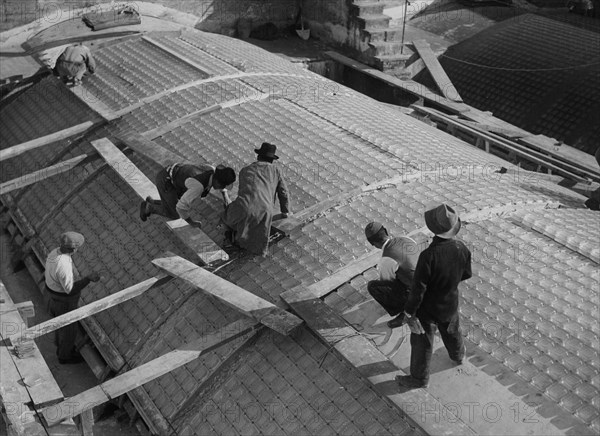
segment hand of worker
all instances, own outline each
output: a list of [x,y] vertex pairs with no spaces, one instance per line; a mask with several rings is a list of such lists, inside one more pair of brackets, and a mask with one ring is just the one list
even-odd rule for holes
[[92,282],[97,282],[99,281],[101,277],[99,273],[97,272],[92,272],[91,274],[87,275],[87,278]]
[[407,323],[411,332],[412,333],[417,335],[424,334],[425,332],[420,321],[416,316],[412,316],[406,313]]
[[191,219],[186,220],[190,226],[200,229],[202,227],[202,223],[200,221],[194,220],[190,218]]

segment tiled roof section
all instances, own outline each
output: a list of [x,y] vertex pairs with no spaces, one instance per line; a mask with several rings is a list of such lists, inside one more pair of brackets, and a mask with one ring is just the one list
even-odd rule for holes
[[195,46],[180,37],[173,37],[169,35],[152,34],[151,38],[159,42],[180,55],[202,66],[203,70],[210,76],[219,76],[223,75],[236,74],[241,72],[239,69],[224,61],[200,49],[198,41]]
[[328,434],[403,435],[424,433],[405,418],[396,408],[392,407],[364,382],[356,372],[307,331],[304,330],[293,338],[264,334],[253,346],[249,356],[232,377],[216,389],[211,398],[198,398],[194,410],[179,423],[178,432],[183,435],[224,434],[284,434],[288,435],[305,434],[323,435]]
[[[536,178],[520,181],[493,171],[506,163],[432,128],[342,87],[324,98],[278,96],[259,101],[241,100],[237,105],[206,114],[159,137],[154,141],[192,161],[230,164],[238,169],[256,159],[253,149],[266,140],[276,143],[291,189],[294,212],[367,184],[406,173],[406,180],[344,201],[315,216],[270,248],[269,257],[241,256],[216,273],[263,298],[276,302],[282,291],[316,282],[371,249],[362,238],[365,222],[381,218],[395,235],[422,227],[422,212],[429,202],[447,202],[458,207],[460,213],[512,203],[515,208],[537,207],[557,201],[580,207],[581,200],[552,185],[536,184]],[[242,339],[144,386],[159,409],[182,434],[209,432],[244,433],[415,433],[397,409],[389,407],[360,377],[305,330],[302,335],[292,338],[262,334],[256,344],[238,349]],[[100,268],[106,277],[100,284],[92,284],[83,298],[87,303],[157,274],[149,260],[168,250],[192,259],[192,254],[167,230],[161,218],[152,217],[144,224],[137,219],[139,200],[133,191],[108,167],[87,184],[79,185],[86,175],[81,173],[70,187],[55,177],[30,188],[19,204],[29,218],[40,221],[48,210],[73,193],[56,214],[41,226],[40,238],[48,248],[54,247],[56,235],[65,230],[80,230],[88,240],[75,263],[83,274]],[[152,359],[236,319],[237,312],[175,280],[136,299],[100,313],[95,318],[131,367]],[[238,84],[268,91],[269,79],[257,76],[215,81],[213,89],[200,84],[165,95],[94,131],[70,150],[67,156],[91,152],[90,140],[127,132],[144,132],[213,104],[236,99]],[[246,50],[259,71],[273,71],[268,64],[272,56],[219,35],[197,34],[196,39],[219,49],[221,58],[243,59]],[[204,222],[203,228],[217,243],[223,239],[217,224],[222,207],[217,196],[210,195],[197,205],[192,213]],[[335,293],[342,301],[336,308],[345,309],[368,297],[364,288],[372,270]],[[581,269],[584,258],[562,246],[561,259],[574,263],[578,282],[593,285],[598,278]],[[323,80],[306,71],[304,77],[273,76],[276,86],[323,84]],[[196,76],[179,79],[175,73],[161,90],[150,80],[146,96],[195,80]],[[133,153],[130,158],[153,181],[159,166]],[[559,245],[525,227],[503,221],[525,241],[531,232],[547,244]],[[574,392],[583,399],[597,394],[581,386],[594,386],[594,375],[584,371],[591,383],[579,385]],[[272,419],[271,396],[291,420]],[[592,331],[589,308],[581,306],[582,331]],[[208,376],[222,377],[222,385],[204,396]],[[319,404],[330,404],[340,420],[328,420]],[[277,60],[282,72],[300,75],[300,69]],[[306,408],[310,420],[295,417],[296,403]],[[588,333],[582,333],[575,339],[589,345],[595,338]],[[462,168],[478,165],[479,169],[458,174],[451,166]],[[251,356],[240,363],[228,358],[243,352]],[[127,41],[116,53],[133,44],[134,50],[141,41]],[[222,362],[233,365],[227,373],[219,373]],[[238,421],[230,419],[232,408],[240,413]],[[578,286],[577,296],[586,298],[585,290]],[[126,73],[133,76],[135,69],[128,64]],[[126,108],[132,100],[113,105]],[[119,79],[108,75],[111,86]],[[276,376],[274,383],[261,381]],[[27,162],[29,154],[16,159]],[[546,257],[535,258],[546,265]]]
[[55,77],[51,75],[25,90],[9,104],[3,106],[0,110],[0,143],[2,149],[10,147],[33,139],[53,133],[95,118],[94,113],[87,105],[69,91],[67,87]]
[[579,418],[597,432],[600,424],[597,400],[600,387],[599,327],[597,319],[600,302],[597,290],[600,284],[600,273],[595,263],[555,241],[505,220],[497,219],[466,226],[462,238],[472,250],[475,276],[462,287],[461,312],[469,324],[476,326],[494,325],[494,332],[509,332],[508,337],[494,338],[481,334],[482,329],[470,329],[469,339],[543,393],[551,400]]
[[[600,111],[600,32],[596,23],[595,30],[586,29],[578,24],[531,14],[526,14],[503,22],[481,32],[476,36],[453,46],[440,58],[440,62],[465,102],[483,110],[489,110],[497,117],[534,133],[540,133],[564,141],[592,154],[600,140],[597,132],[592,135],[596,124],[591,115]],[[430,85],[431,79],[426,71],[416,79]]]
[[84,83],[86,94],[101,101],[113,110],[121,109],[137,102],[141,99],[181,84],[208,77],[208,74],[192,67],[170,54],[141,39],[135,39],[107,46],[93,53],[98,65],[96,74],[92,75]]
[[599,224],[597,213],[593,211],[585,209],[578,210],[566,209],[557,209],[555,210],[547,210],[536,213],[520,213],[515,218],[525,226],[529,227],[536,231],[541,233],[559,243],[600,264],[600,232],[598,232]]
[[256,46],[240,40],[230,38],[222,35],[200,32],[183,32],[179,38],[189,44],[227,63],[241,71],[248,72],[301,72],[306,70],[299,66],[293,64],[279,56],[268,52]]

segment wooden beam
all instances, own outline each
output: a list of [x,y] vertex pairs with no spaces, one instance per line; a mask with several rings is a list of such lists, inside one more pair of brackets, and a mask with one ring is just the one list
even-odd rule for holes
[[231,307],[282,334],[286,335],[303,323],[300,319],[281,308],[209,272],[187,260],[168,252],[164,257],[153,260],[152,263],[164,272],[181,279],[206,293],[212,295]]
[[415,414],[414,406],[426,404],[433,410],[441,411],[443,419],[418,419],[419,426],[424,429],[427,434],[442,435],[475,435],[474,431],[464,422],[443,405],[425,389],[416,389],[400,393],[395,389],[390,389],[390,384],[395,385],[395,375],[407,375],[395,366],[372,342],[354,329],[342,317],[323,301],[317,298],[303,301],[288,300],[284,299],[298,315],[304,319],[308,327],[330,347],[334,349],[370,383],[373,388],[381,395],[387,398],[409,416]]
[[[0,345],[8,354],[10,361],[6,360],[2,365],[4,368],[4,363],[8,362],[14,366],[19,375],[18,381],[23,382],[34,406],[41,407],[61,401],[63,397],[62,391],[56,382],[52,374],[36,344],[32,341],[33,350],[31,355],[24,358],[20,358],[14,355],[14,346],[7,346],[7,341]],[[5,301],[0,306],[0,310],[6,312],[2,314],[0,326],[0,340],[5,340],[14,332],[24,327],[24,323],[13,303],[11,298],[3,284],[0,281],[0,299]]]
[[136,133],[134,133],[124,136],[118,137],[118,140],[135,152],[152,160],[161,166],[166,167],[174,163],[184,162],[186,159],[180,155],[170,151],[156,143]]
[[450,100],[457,102],[462,102],[462,99],[441,65],[438,60],[435,54],[432,50],[428,42],[424,40],[415,40],[413,44],[439,89],[444,96]]
[[173,50],[169,47],[147,36],[143,36],[142,39],[143,40],[176,58],[207,76],[210,75],[203,69],[202,65],[201,65]]
[[90,161],[92,157],[84,154],[34,172],[0,184],[0,195],[3,195],[7,193],[41,181],[51,177],[68,171],[79,165],[84,164]]
[[206,335],[191,343],[182,346],[136,368],[122,374],[82,393],[68,399],[54,406],[49,407],[41,411],[48,426],[52,426],[66,419],[76,416],[89,409],[120,396],[184,365],[217,348],[251,332],[259,327],[259,324],[249,319],[242,319],[226,326],[213,333]]
[[222,249],[205,233],[200,229],[191,226],[184,219],[178,219],[166,223],[170,230],[192,250],[193,250],[205,265],[209,265],[213,262],[218,261],[225,261],[229,260],[228,254]]
[[31,327],[21,332],[14,334],[9,337],[12,344],[16,343],[23,338],[30,340],[44,335],[68,325],[91,316],[115,306],[121,303],[132,299],[144,293],[149,290],[160,286],[172,280],[172,277],[165,274],[160,274],[155,277],[151,278],[91,303],[39,324]]
[[25,142],[0,151],[0,162],[19,155],[28,151],[68,138],[86,131],[95,124],[91,121],[86,121],[86,122],[70,127],[66,129]]
[[125,182],[129,184],[140,197],[145,200],[149,196],[156,199],[160,198],[156,186],[115,146],[108,138],[103,138],[91,142],[92,145]]
[[144,132],[142,135],[145,139],[152,140],[165,134],[197,118],[202,116],[222,109],[222,107],[219,103],[205,108],[201,109],[184,116],[173,121],[160,126],[148,131]]

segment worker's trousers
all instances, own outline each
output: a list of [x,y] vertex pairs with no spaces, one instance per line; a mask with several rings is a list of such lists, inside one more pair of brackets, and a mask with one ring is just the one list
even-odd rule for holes
[[398,315],[404,311],[404,307],[408,298],[409,291],[408,291],[407,287],[398,280],[374,280],[368,282],[367,289],[370,295],[392,316]]
[[151,214],[157,214],[170,219],[176,219],[180,218],[179,214],[176,209],[176,206],[179,199],[175,188],[172,184],[167,171],[164,167],[157,175],[156,180],[156,186],[160,196],[160,201],[154,201],[149,204],[149,210]]
[[[57,348],[57,357],[62,360],[67,360],[71,358],[76,354],[75,345],[78,329],[77,323],[72,323],[55,331],[55,341]],[[53,317],[57,317],[73,310],[77,309],[80,296],[79,292],[74,295],[66,294],[60,295],[47,289],[49,297],[48,306],[48,312]]]
[[411,346],[410,372],[412,377],[421,381],[426,384],[429,380],[430,368],[430,363],[432,355],[435,329],[437,325],[442,340],[451,360],[458,362],[463,360],[465,351],[458,313],[451,322],[439,323],[419,318],[425,333],[419,335],[411,333],[410,341]]

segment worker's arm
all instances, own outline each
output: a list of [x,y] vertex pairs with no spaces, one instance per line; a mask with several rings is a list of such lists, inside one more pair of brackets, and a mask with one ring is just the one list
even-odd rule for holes
[[465,248],[467,256],[465,267],[461,279],[461,281],[468,279],[472,277],[471,260],[471,254],[469,250]]
[[289,213],[289,203],[288,190],[286,182],[280,169],[278,167],[278,184],[276,190],[280,205],[280,210],[284,219]]
[[93,57],[89,48],[85,46],[83,46],[85,49],[85,53],[84,57],[85,59],[85,63],[89,72],[92,74],[96,73],[95,72],[96,67],[96,63]]
[[423,252],[419,257],[414,274],[411,288],[407,302],[405,306],[405,312],[410,316],[415,316],[416,313],[422,302],[431,273],[431,266],[428,258]]
[[192,204],[195,199],[201,196],[205,189],[205,186],[197,180],[193,178],[189,178],[184,182],[187,189],[176,205],[176,209],[180,217],[193,226],[200,226],[200,222],[192,219],[190,215]]

